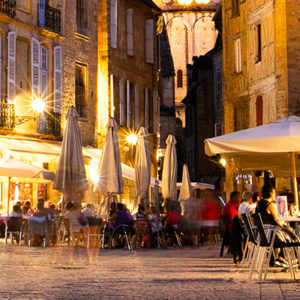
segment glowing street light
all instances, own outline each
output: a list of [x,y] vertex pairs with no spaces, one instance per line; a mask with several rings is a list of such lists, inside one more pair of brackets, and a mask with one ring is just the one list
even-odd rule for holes
[[126,139],[128,143],[132,145],[136,145],[137,141],[138,138],[136,134],[131,133]]
[[219,162],[220,162],[220,163],[224,168],[226,165],[226,160],[223,158],[221,158]]
[[34,111],[40,114],[41,113],[46,109],[46,105],[44,101],[42,99],[38,97],[39,98],[36,98],[32,101],[31,106],[33,110]]

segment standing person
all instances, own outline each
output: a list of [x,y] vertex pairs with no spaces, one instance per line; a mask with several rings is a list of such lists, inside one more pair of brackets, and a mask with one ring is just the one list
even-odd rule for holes
[[223,215],[226,225],[226,230],[231,231],[232,227],[232,224],[234,216],[238,215],[238,207],[240,204],[241,200],[241,196],[239,192],[237,191],[233,191],[230,196],[230,200],[225,206],[223,209],[222,215]]
[[253,196],[251,192],[247,191],[244,191],[242,197],[243,201],[242,202],[239,206],[238,209],[238,213],[240,216],[245,213],[247,208],[252,202],[252,196]]

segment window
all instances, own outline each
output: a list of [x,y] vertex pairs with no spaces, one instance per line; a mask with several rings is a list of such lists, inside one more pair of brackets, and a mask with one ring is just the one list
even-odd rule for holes
[[33,38],[31,40],[31,76],[32,82],[31,80],[32,92],[32,96],[34,97],[38,97],[40,94],[39,88],[40,82],[40,42]]
[[223,135],[223,124],[221,123],[215,123],[215,136],[219,136]]
[[15,93],[16,93],[15,84],[16,78],[15,80],[16,74],[16,33],[12,31],[8,33],[8,62],[7,83],[7,97],[8,103],[14,103]]
[[85,13],[85,0],[76,0],[76,17],[77,31],[80,33],[84,33],[84,31],[87,27],[87,25]]
[[241,73],[242,71],[242,66],[241,49],[241,42],[240,38],[239,38],[234,41],[235,55],[235,72],[237,73]]
[[124,84],[123,79],[119,79],[119,119],[119,124],[122,126],[124,126],[124,119],[125,121],[124,112],[125,112],[124,107]]
[[216,98],[219,99],[222,97],[222,76],[221,67],[219,62],[217,62],[215,66],[215,80],[216,88],[215,86],[216,92]]
[[87,117],[87,113],[86,108],[87,108],[86,101],[86,66],[81,64],[77,64],[76,66],[75,75],[75,105],[80,118],[85,118]]
[[110,21],[110,29],[111,47],[113,48],[117,48],[117,23],[118,25],[117,18],[117,0],[111,0]]
[[147,129],[149,126],[149,91],[147,87],[145,87],[144,90],[144,125]]
[[153,63],[154,61],[154,52],[153,54],[154,48],[154,23],[153,19],[148,19],[147,21],[146,19],[146,23],[145,42],[145,49],[146,59],[146,63]]
[[138,129],[139,127],[139,89],[138,85],[135,85],[134,90],[135,106],[135,111],[134,115],[135,123],[135,129]]
[[177,73],[177,86],[178,88],[182,88],[183,86],[183,77],[182,70],[178,70]]
[[237,16],[241,15],[240,14],[240,7],[239,0],[232,0],[232,17]]
[[257,63],[261,61],[261,57],[262,53],[261,48],[261,24],[259,24],[255,26],[255,63]]
[[115,104],[114,97],[114,76],[112,73],[110,76],[110,83],[111,93],[110,98],[111,96],[110,114],[113,119],[114,117],[115,106],[114,102]]
[[55,46],[54,49],[54,104],[53,109],[54,113],[58,113],[61,114],[62,104],[62,50],[61,46]]
[[130,127],[131,119],[131,95],[130,82],[128,79],[126,82],[126,126],[129,127]]
[[40,62],[41,60],[40,67],[40,95],[42,98],[43,99],[47,99],[48,93],[48,51],[45,47],[41,47],[40,50]]
[[263,124],[263,101],[262,96],[257,96],[256,101],[256,126],[259,126]]
[[127,9],[127,54],[131,56],[133,56],[133,13],[132,9]]

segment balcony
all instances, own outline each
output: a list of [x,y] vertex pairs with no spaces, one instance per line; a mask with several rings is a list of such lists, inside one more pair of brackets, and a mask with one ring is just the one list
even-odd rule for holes
[[2,103],[4,102],[0,103],[0,129],[5,130],[12,130],[14,129],[16,124],[15,121],[15,106],[14,104]]
[[60,33],[61,29],[61,11],[48,5],[39,2],[38,7],[38,26],[41,27],[45,28],[57,33]]
[[12,18],[14,18],[16,14],[16,0],[0,0],[0,12],[1,12]]

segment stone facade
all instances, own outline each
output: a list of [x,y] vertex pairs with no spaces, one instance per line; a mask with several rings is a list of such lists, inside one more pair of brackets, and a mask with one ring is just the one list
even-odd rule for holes
[[[297,80],[299,72],[298,54],[300,50],[300,43],[298,35],[300,25],[296,17],[299,13],[299,3],[295,1],[280,1],[266,0],[254,1],[224,0],[223,5],[223,38],[225,91],[225,133],[268,123],[285,116],[289,113],[299,115],[299,97],[300,87]],[[240,188],[234,180],[236,173],[232,167],[226,167],[226,180],[228,194],[232,189]],[[282,189],[281,180],[276,180],[277,189]],[[254,184],[258,180],[254,176]]]
[[114,116],[120,126],[119,133],[119,141],[121,149],[121,158],[124,163],[128,155],[123,150],[132,151],[127,143],[126,138],[130,132],[135,131],[141,126],[148,127],[151,152],[152,174],[156,175],[156,150],[158,146],[159,118],[159,101],[157,81],[158,61],[156,27],[159,11],[152,1],[146,0],[125,1],[125,0],[113,1],[99,0],[98,11],[98,146],[101,147],[106,131],[105,127],[110,116]]
[[176,118],[180,119],[184,128],[185,126],[185,107],[182,102],[183,98],[186,96],[188,84],[187,83],[187,65],[192,63],[193,56],[203,55],[213,48],[215,44],[217,33],[212,19],[218,3],[221,1],[217,0],[213,0],[207,5],[193,3],[187,6],[180,6],[176,0],[156,0],[155,2],[159,5],[162,10],[169,38],[172,56],[174,61],[175,75],[175,90]]

